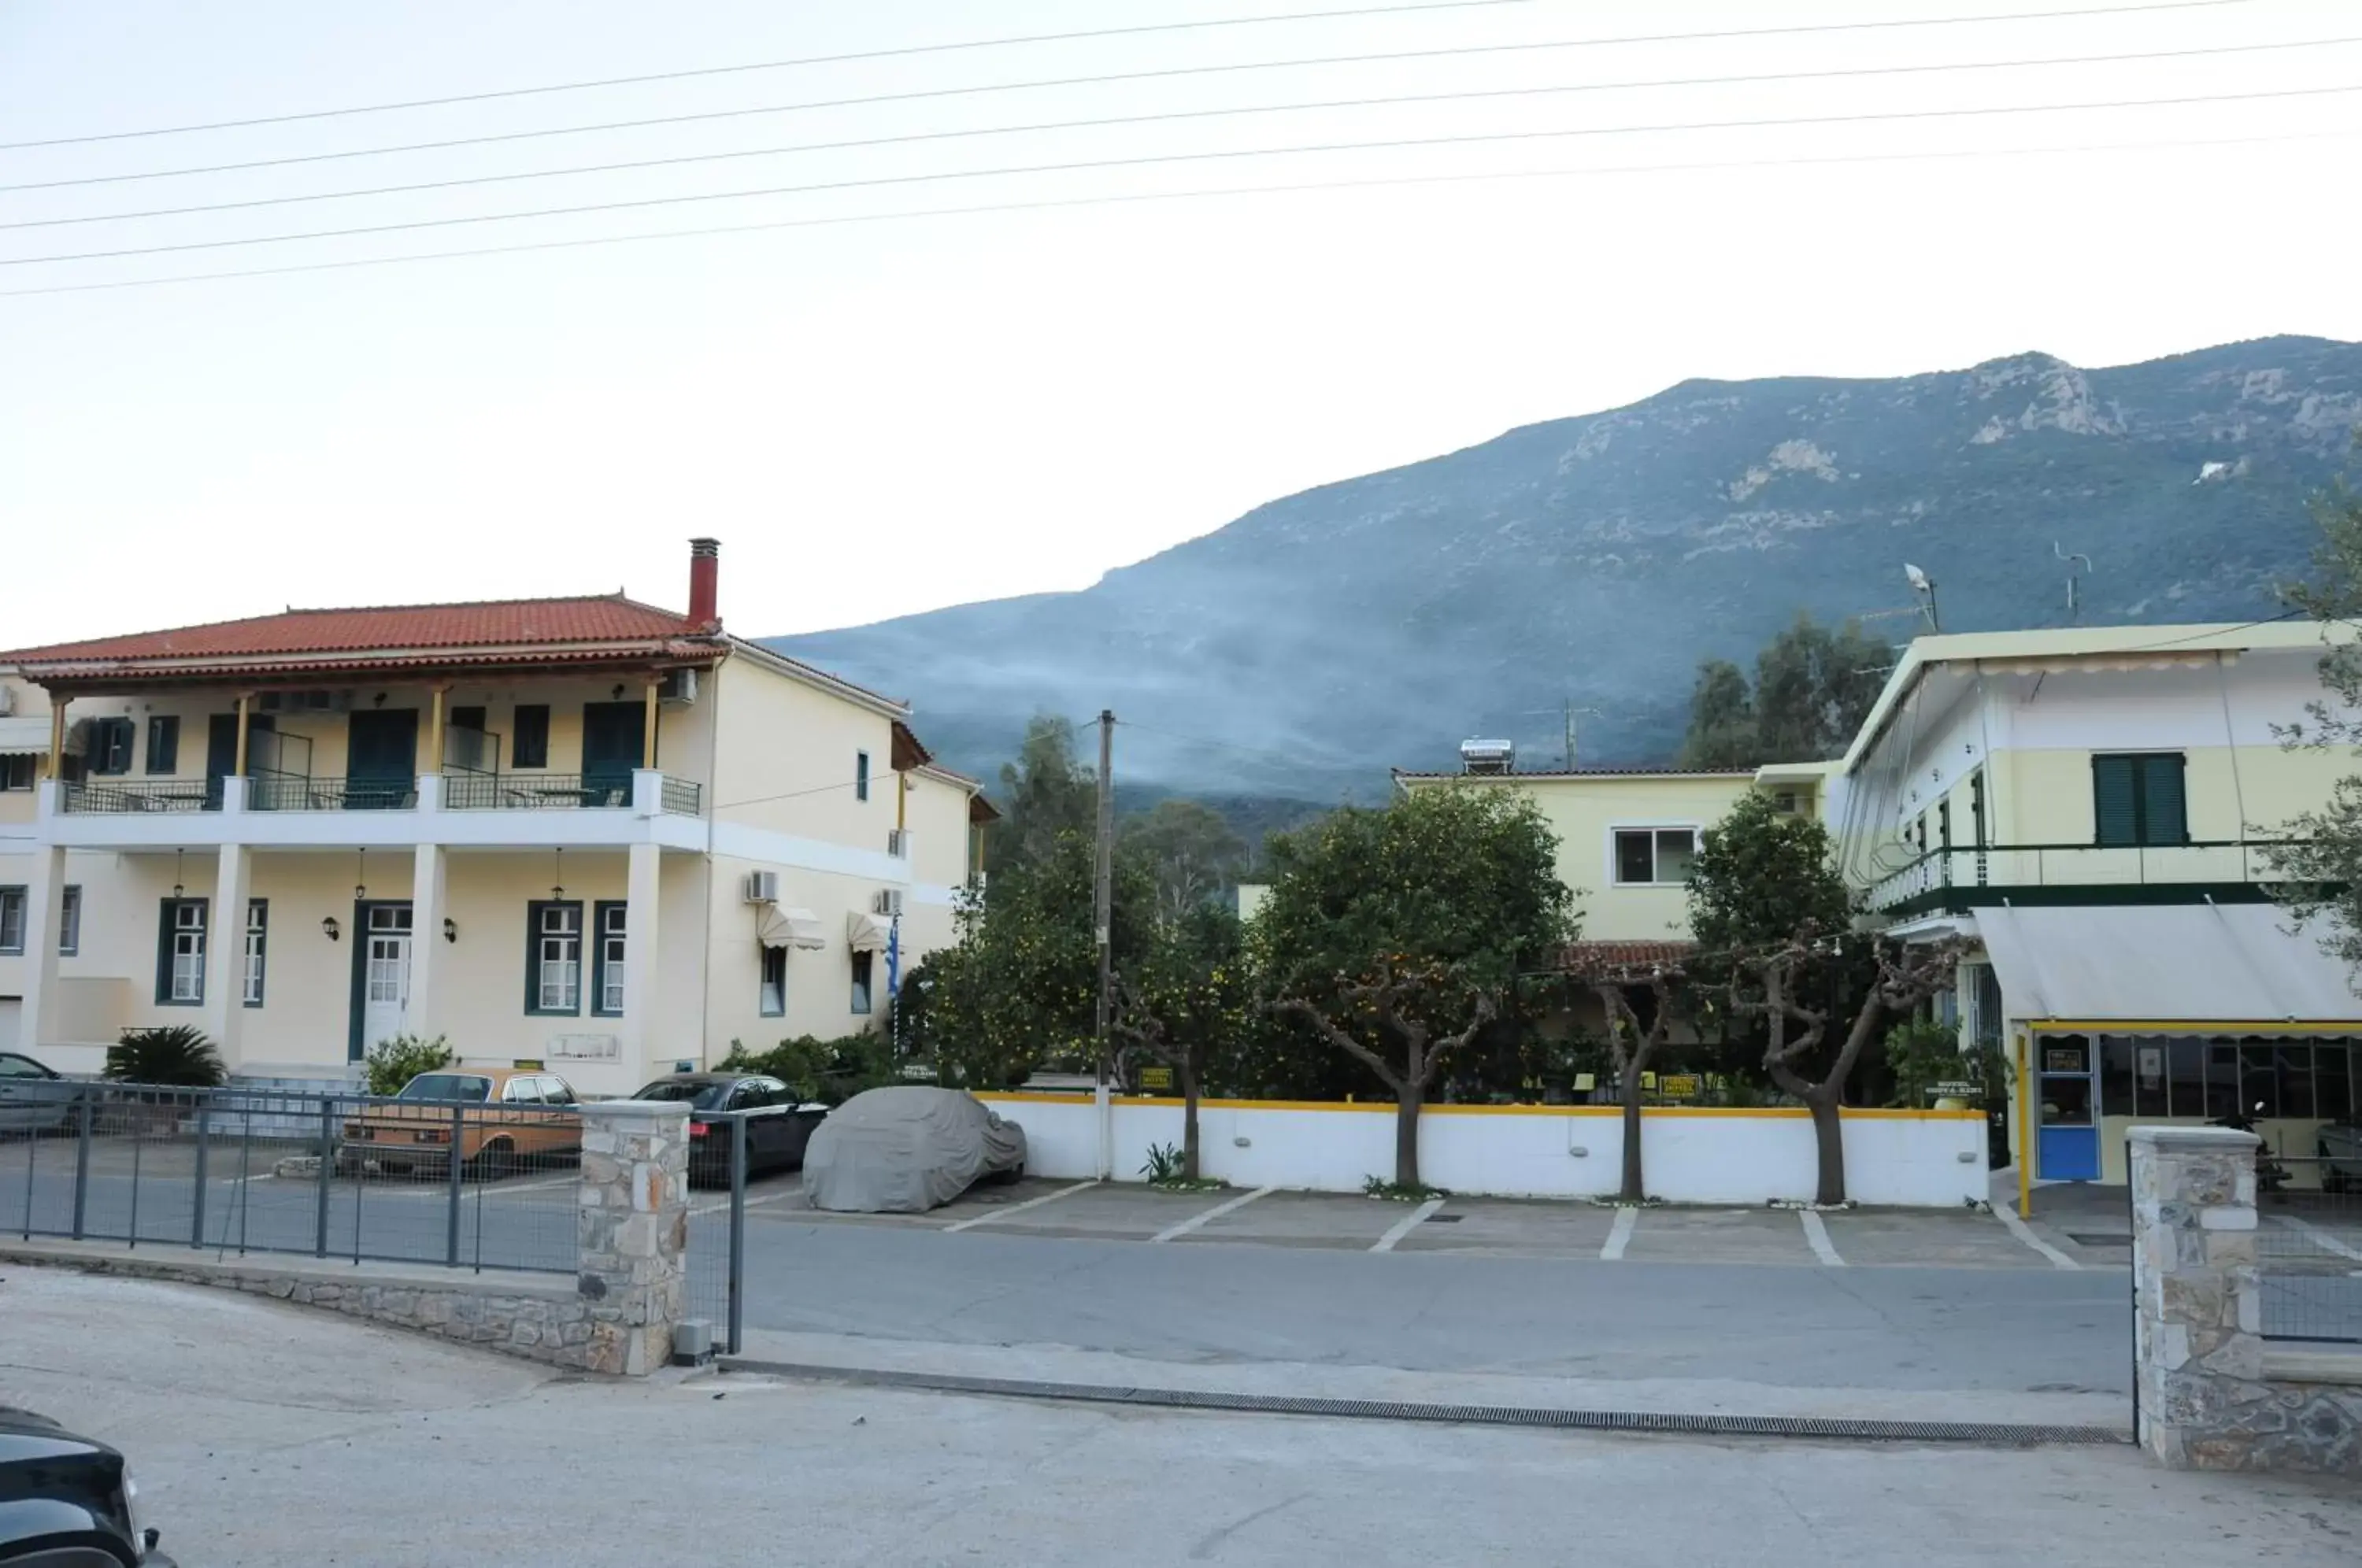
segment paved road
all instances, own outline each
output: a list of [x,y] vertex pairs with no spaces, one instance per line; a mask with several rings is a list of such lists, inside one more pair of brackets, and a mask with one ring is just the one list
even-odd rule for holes
[[745,1324],[749,1327],[961,1343],[1051,1344],[1180,1362],[1297,1361],[1444,1372],[1512,1372],[1587,1377],[1733,1379],[1787,1386],[2130,1393],[2127,1277],[2125,1273],[1638,1263],[1440,1253],[1385,1253],[1228,1243],[1166,1245],[750,1218]]
[[[638,1385],[550,1378],[526,1364],[222,1292],[12,1269],[0,1286],[8,1339],[0,1392],[126,1448],[166,1548],[186,1563],[395,1568],[425,1562],[625,1568],[682,1560],[827,1564],[1268,1565],[1272,1568],[1588,1562],[1660,1568],[1711,1563],[1941,1568],[2038,1562],[2061,1568],[2169,1562],[2180,1568],[2347,1568],[2362,1533],[2362,1496],[2335,1480],[2159,1472],[2126,1446],[1991,1452],[1944,1447],[1717,1441],[1077,1407],[726,1378]],[[1228,1247],[1175,1256],[1201,1264]],[[971,1250],[954,1235],[937,1256]]]

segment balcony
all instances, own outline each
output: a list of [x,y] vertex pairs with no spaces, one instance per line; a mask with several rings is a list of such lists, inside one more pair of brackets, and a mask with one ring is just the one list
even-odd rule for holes
[[37,839],[80,848],[197,847],[206,845],[392,846],[425,844],[495,846],[592,846],[647,842],[681,849],[704,847],[701,783],[645,769],[614,774],[479,773],[431,774],[406,780],[315,777],[258,770],[251,778],[41,784]]
[[2278,877],[2269,856],[2275,846],[2302,841],[2257,838],[2139,846],[2052,844],[1958,846],[1924,853],[1871,882],[1864,893],[1864,908],[1886,921],[1896,922],[1933,913],[1967,913],[1979,907],[2001,904],[2101,906],[2140,903],[2268,902]]

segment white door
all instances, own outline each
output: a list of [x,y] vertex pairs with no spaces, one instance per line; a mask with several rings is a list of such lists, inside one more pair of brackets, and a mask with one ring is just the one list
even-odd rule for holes
[[408,996],[412,911],[410,904],[374,904],[368,911],[364,942],[362,1041],[364,1049],[403,1032]]

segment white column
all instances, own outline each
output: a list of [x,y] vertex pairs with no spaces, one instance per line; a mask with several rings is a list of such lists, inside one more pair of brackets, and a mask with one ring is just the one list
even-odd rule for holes
[[220,846],[214,892],[207,917],[204,988],[204,1027],[219,1049],[225,1065],[235,1071],[243,1060],[239,1046],[245,1017],[243,1001],[244,950],[250,875],[250,849],[243,844],[230,843]]
[[687,1049],[688,1041],[678,1038],[659,1040],[656,1020],[660,932],[658,912],[660,850],[655,844],[632,844],[628,852],[624,998],[620,1057],[635,1075],[646,1076],[659,1066],[668,1072],[673,1060],[700,1054]]
[[[61,1043],[61,1021],[58,1015],[59,954],[58,938],[62,919],[66,851],[61,846],[39,845],[32,852],[26,914],[27,978],[20,1010],[19,1049],[37,1055],[40,1044]],[[54,791],[55,785],[44,780],[42,790]],[[84,925],[91,925],[88,910],[84,911]]]
[[[422,843],[416,845],[412,890],[413,920],[405,1028],[410,1032],[430,1039],[442,1032],[437,979],[447,949],[443,925],[448,907],[447,893],[447,854],[439,843]],[[429,780],[437,785],[442,781],[435,776],[422,776],[422,806],[425,806]]]

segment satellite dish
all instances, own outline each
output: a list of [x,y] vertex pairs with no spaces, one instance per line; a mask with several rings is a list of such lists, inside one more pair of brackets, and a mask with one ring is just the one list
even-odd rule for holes
[[1931,589],[1932,583],[1925,572],[1919,567],[1906,562],[1903,567],[1909,584],[1915,591],[1924,593]]

